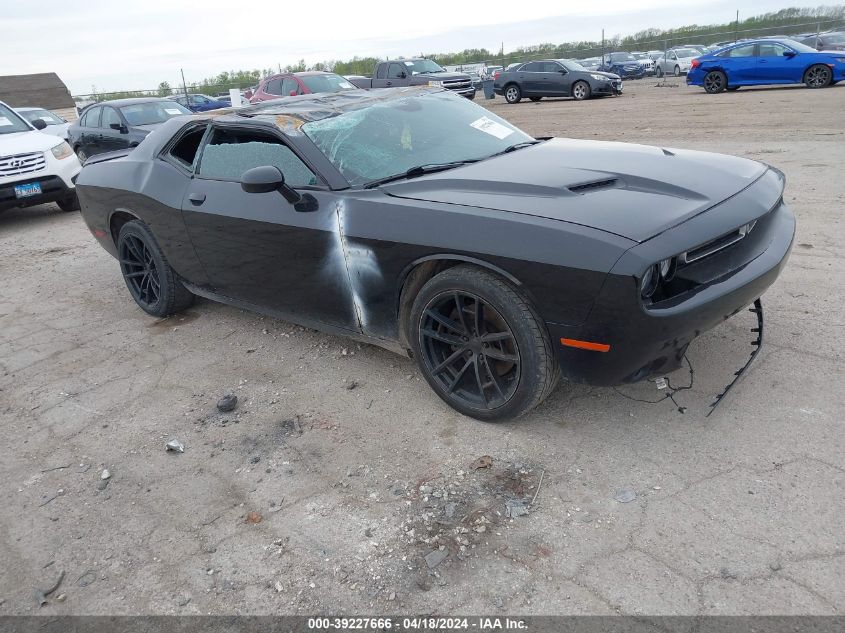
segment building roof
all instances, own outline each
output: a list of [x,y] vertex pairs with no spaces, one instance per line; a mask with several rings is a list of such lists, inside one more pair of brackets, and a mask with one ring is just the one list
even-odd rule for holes
[[68,89],[55,72],[35,74],[0,76],[0,100],[14,107],[42,107],[50,110],[68,108],[74,108],[75,104]]

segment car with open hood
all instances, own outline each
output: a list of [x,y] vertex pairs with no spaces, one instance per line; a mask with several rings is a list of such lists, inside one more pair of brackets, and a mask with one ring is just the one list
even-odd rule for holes
[[114,257],[132,300],[148,314],[161,318],[187,308],[196,294],[411,355],[434,392],[457,411],[487,421],[525,414],[549,395],[560,378],[603,385],[635,382],[678,367],[693,339],[756,301],[777,278],[790,252],[796,222],[783,197],[784,174],[753,160],[691,150],[558,138],[536,139],[478,105],[447,90],[425,87],[351,91],[281,99],[220,114],[211,113],[169,120],[133,150],[89,159],[77,180],[83,216],[94,238]]

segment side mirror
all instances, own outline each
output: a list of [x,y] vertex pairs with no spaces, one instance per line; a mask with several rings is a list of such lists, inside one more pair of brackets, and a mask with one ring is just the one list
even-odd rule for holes
[[312,210],[311,208],[303,209],[298,208],[298,204],[303,200],[303,196],[287,185],[285,183],[284,175],[276,166],[261,166],[250,169],[241,176],[241,186],[244,191],[248,193],[266,193],[277,191],[291,204],[295,206],[296,210]]
[[793,57],[796,55],[796,52],[791,50],[785,50],[783,54],[784,57],[792,58]]
[[567,74],[567,70],[562,68],[558,70],[558,72],[563,75]]
[[405,71],[401,71],[399,74],[399,76],[402,80],[403,79],[407,78],[407,74]]
[[39,119],[35,119],[32,123],[31,122],[32,126],[38,130],[44,130],[47,126],[47,125],[43,120]]
[[119,123],[111,123],[109,127],[114,130],[118,131],[122,134],[126,134],[128,133],[128,129],[126,127]]

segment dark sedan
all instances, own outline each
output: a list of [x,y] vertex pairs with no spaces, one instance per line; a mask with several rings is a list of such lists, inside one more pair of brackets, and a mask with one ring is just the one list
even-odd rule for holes
[[184,95],[176,95],[169,98],[172,100],[186,107],[193,112],[200,112],[217,109],[231,107],[231,97],[226,97],[226,102],[219,98],[215,98],[200,94],[188,94],[187,97]]
[[678,367],[691,340],[756,300],[774,282],[787,259],[795,229],[794,216],[783,202],[784,176],[756,161],[695,151],[565,139],[536,140],[480,106],[448,91],[427,87],[333,93],[282,99],[217,115],[199,115],[168,121],[134,151],[89,159],[77,181],[83,216],[94,237],[116,258],[131,297],[145,311],[160,318],[187,308],[195,294],[410,354],[437,395],[460,412],[486,421],[512,417],[531,409],[551,393],[560,377],[597,384],[630,383]]
[[81,114],[79,119],[68,128],[68,141],[80,160],[83,164],[88,157],[96,154],[135,147],[154,129],[170,118],[191,114],[190,110],[172,100],[157,98],[132,98],[101,102],[87,107]]
[[503,95],[508,103],[518,103],[524,96],[535,102],[545,97],[571,97],[577,100],[583,100],[595,96],[616,95],[622,92],[622,83],[620,77],[615,74],[589,70],[574,60],[562,59],[558,60],[541,60],[524,63],[511,70],[498,73],[494,80],[494,90],[496,94]]

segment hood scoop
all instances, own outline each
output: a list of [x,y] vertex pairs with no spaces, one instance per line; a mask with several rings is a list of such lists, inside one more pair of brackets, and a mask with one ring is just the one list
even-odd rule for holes
[[604,179],[572,186],[568,187],[568,190],[573,193],[582,194],[591,191],[613,187],[620,181],[616,178],[612,178],[610,179]]

